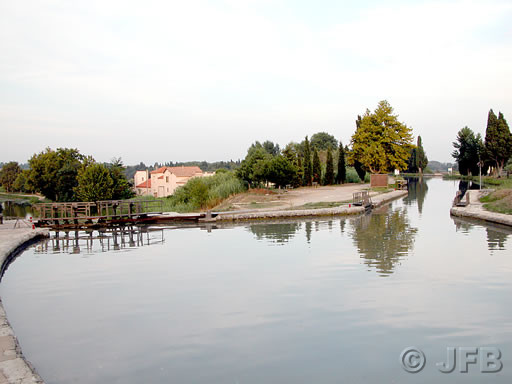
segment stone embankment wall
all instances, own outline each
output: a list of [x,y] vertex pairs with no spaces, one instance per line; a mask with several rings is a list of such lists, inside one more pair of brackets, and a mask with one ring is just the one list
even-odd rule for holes
[[[43,383],[43,381],[23,355],[13,331],[7,319],[1,300],[0,301],[0,384],[7,383],[26,384]],[[15,221],[8,221],[0,225],[0,266],[3,271],[12,258],[21,252],[27,246],[40,238],[46,237],[50,234],[47,229],[33,229],[29,226],[22,228],[14,228]]]
[[[291,218],[327,216],[357,215],[365,212],[365,207],[344,205],[339,207],[315,209],[268,211],[246,212],[239,213],[233,212],[219,214],[215,219],[215,221],[234,221],[255,220],[264,219],[287,218]],[[380,206],[388,202],[407,195],[409,193],[405,190],[398,190],[385,193],[372,197],[373,206],[377,207]]]

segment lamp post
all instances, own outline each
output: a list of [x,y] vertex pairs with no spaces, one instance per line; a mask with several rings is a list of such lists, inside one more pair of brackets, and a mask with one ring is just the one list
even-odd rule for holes
[[479,184],[480,188],[479,188],[481,191],[482,187],[482,173],[481,175],[482,163],[480,159],[479,160],[478,164],[479,168]]

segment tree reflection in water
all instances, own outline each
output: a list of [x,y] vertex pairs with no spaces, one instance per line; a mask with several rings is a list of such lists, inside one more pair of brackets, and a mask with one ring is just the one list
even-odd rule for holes
[[353,222],[353,226],[352,237],[357,248],[366,265],[376,269],[380,276],[385,276],[390,275],[398,262],[409,253],[413,246],[418,228],[411,227],[409,221],[405,208],[397,208],[386,214],[379,214],[375,213],[357,218]]
[[[507,248],[505,246],[508,236],[512,234],[512,230],[508,227],[490,223],[485,223],[485,231],[486,229],[488,249],[491,251],[504,250]],[[478,227],[482,227],[483,222],[476,219],[453,217],[452,215],[452,219],[455,225],[457,231],[468,234],[473,230]]]
[[418,211],[421,215],[423,210],[423,206],[428,190],[428,185],[426,179],[422,177],[418,178],[416,177],[407,178],[408,184],[408,194],[403,200],[406,205],[410,205],[417,204]]
[[487,235],[488,249],[492,251],[495,250],[504,250],[506,241],[508,236],[510,232],[506,230],[501,230],[497,228],[493,228],[487,227],[486,229]]
[[[250,231],[255,235],[258,240],[267,239],[274,243],[283,244],[287,242],[294,237],[296,232],[300,229],[302,224],[299,222],[294,222],[290,223],[276,223],[254,224],[250,226]],[[311,228],[311,223],[307,223],[306,224],[306,232],[307,234],[309,224],[309,231]]]
[[308,220],[305,224],[305,229],[307,242],[310,243],[311,241],[312,227],[312,223],[309,221]]

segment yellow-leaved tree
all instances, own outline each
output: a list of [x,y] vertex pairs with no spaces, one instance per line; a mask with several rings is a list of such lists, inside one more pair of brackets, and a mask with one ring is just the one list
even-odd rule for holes
[[358,120],[356,122],[357,128],[351,139],[352,149],[349,154],[349,161],[353,164],[358,161],[362,165],[364,169],[373,173],[385,173],[395,169],[402,170],[407,169],[407,162],[410,155],[410,150],[414,147],[412,143],[413,139],[412,133],[412,129],[405,124],[398,121],[398,116],[393,114],[393,109],[386,100],[380,102],[372,114],[368,109],[362,117],[358,116]]

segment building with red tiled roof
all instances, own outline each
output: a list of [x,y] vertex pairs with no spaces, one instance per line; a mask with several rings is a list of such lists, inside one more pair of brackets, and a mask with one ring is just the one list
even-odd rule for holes
[[164,166],[150,172],[141,170],[136,172],[134,178],[135,191],[137,195],[151,195],[157,197],[165,197],[173,194],[176,188],[185,184],[192,178],[195,177],[209,176],[209,173],[204,173],[198,166],[190,166],[170,167]]
[[134,187],[136,188],[151,188],[151,179],[144,181],[139,184]]

